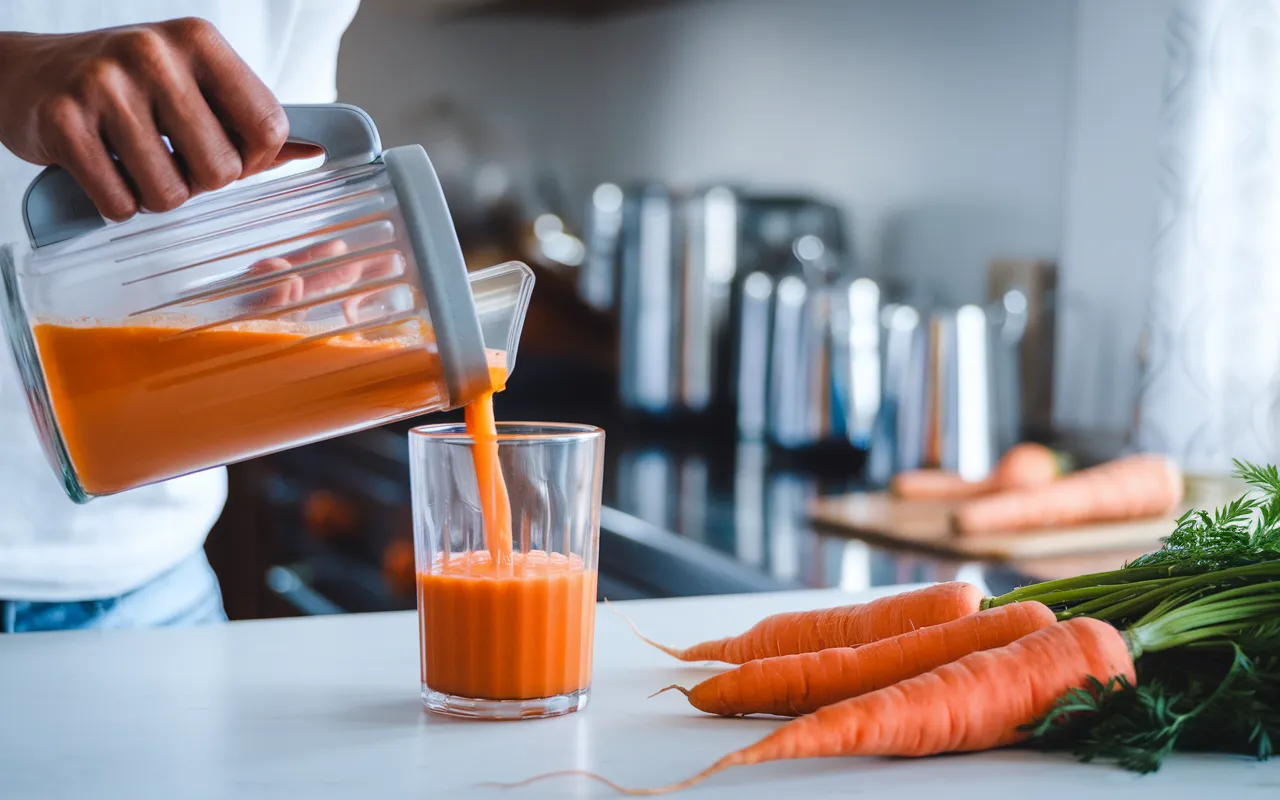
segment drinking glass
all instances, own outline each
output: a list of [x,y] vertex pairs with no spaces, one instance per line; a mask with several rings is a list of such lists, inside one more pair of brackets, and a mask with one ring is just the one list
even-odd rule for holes
[[[543,423],[498,423],[496,442],[476,444],[461,424],[439,424],[414,428],[409,435],[420,641],[422,699],[426,710],[447,715],[483,719],[520,719],[556,716],[584,708],[589,697],[595,615],[604,431],[587,425]],[[487,527],[479,490],[491,482],[478,480],[473,448],[495,447],[503,481],[510,506],[510,546],[505,548]],[[500,498],[493,498],[500,513],[504,506]]]

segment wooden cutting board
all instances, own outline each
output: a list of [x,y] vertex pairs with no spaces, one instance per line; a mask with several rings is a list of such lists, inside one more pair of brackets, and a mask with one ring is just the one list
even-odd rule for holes
[[950,530],[949,512],[955,504],[947,503],[898,500],[883,492],[870,492],[820,498],[810,508],[811,519],[816,527],[878,544],[960,558],[1005,561],[1121,550],[1145,552],[1159,548],[1161,538],[1173,530],[1175,514],[1146,521],[1111,523],[1029,532],[971,537],[956,537]]

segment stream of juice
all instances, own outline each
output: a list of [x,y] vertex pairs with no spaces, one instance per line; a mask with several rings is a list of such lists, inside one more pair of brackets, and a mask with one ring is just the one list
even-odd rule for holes
[[513,547],[512,532],[512,518],[509,497],[500,466],[493,398],[494,393],[505,388],[506,374],[505,366],[490,366],[491,389],[465,406],[464,415],[466,429],[473,442],[472,453],[477,484],[479,492],[484,536],[492,564],[496,566],[509,562]]

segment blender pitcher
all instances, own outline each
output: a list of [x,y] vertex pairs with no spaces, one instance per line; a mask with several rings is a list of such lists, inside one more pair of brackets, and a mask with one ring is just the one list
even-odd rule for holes
[[70,497],[78,502],[421,414],[457,407],[501,386],[513,364],[534,275],[517,261],[468,274],[439,181],[424,150],[416,145],[383,150],[369,115],[350,105],[287,106],[292,141],[320,146],[326,154],[322,167],[197,198],[171,213],[139,215],[123,224],[108,225],[67,172],[51,166],[33,180],[22,205],[30,241],[0,247],[6,328],[45,453]]

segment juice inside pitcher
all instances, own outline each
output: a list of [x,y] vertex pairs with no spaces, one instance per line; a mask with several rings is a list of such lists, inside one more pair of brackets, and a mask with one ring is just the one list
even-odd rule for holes
[[[335,335],[300,324],[261,320],[201,329],[158,318],[125,325],[40,323],[32,328],[67,451],[83,488],[92,495],[108,494],[262,454],[281,441],[304,442],[339,432],[447,406],[448,394],[429,328],[417,319],[374,330]],[[503,364],[500,352],[490,359]]]
[[[472,452],[487,550],[464,551],[435,561],[418,579],[423,681],[431,690],[460,697],[499,700],[522,700],[552,697],[582,690],[590,683],[597,575],[578,556],[534,550],[520,552],[514,548],[511,504],[501,469],[492,393],[474,400],[465,410],[467,431],[472,440]],[[493,386],[499,391],[505,385],[505,370],[490,367]]]

